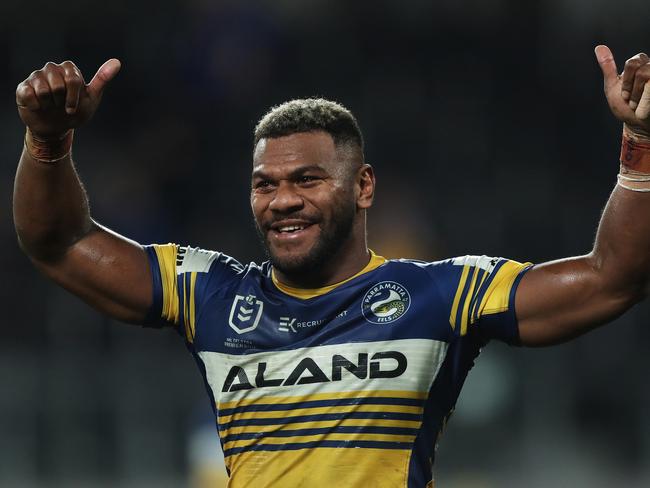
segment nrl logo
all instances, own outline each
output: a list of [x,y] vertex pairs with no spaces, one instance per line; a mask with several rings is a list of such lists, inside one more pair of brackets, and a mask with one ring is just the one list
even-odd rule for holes
[[229,318],[229,324],[232,329],[241,334],[252,331],[258,326],[263,310],[263,302],[257,299],[255,295],[248,295],[245,297],[240,295],[236,295],[231,307]]

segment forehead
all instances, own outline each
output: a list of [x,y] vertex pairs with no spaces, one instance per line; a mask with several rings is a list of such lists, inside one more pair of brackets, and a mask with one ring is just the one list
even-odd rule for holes
[[328,133],[321,131],[290,134],[282,137],[261,139],[255,147],[253,157],[253,172],[262,171],[266,173],[275,172],[291,171],[303,166],[318,166],[327,171],[332,171],[340,166],[340,155],[331,136]]

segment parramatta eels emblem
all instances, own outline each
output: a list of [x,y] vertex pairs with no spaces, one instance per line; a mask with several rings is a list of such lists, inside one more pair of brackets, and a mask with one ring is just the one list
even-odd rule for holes
[[411,302],[411,298],[407,289],[398,283],[391,281],[385,281],[373,285],[365,294],[362,300],[361,306],[363,315],[369,322],[377,324],[384,324],[392,322],[403,316],[408,310]]

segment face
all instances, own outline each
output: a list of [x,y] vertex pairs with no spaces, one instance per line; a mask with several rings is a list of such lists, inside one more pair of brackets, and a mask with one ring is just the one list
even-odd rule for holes
[[277,138],[263,139],[257,144],[254,153],[251,198],[251,204],[259,234],[274,267],[286,274],[301,274],[327,263],[350,237],[357,212],[357,203],[355,197],[355,180],[349,159],[352,151],[336,148],[330,135],[324,132],[307,132]]

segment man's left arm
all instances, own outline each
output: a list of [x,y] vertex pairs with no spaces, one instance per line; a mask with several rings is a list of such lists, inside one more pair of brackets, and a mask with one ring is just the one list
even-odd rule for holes
[[597,46],[596,55],[604,76],[605,93],[612,113],[624,123],[624,144],[619,182],[611,195],[601,218],[594,247],[588,255],[564,259],[535,266],[523,276],[516,293],[515,302],[521,345],[542,346],[566,341],[614,319],[648,295],[650,285],[650,57],[640,53],[626,62],[623,73],[619,76],[612,53],[606,46]]

